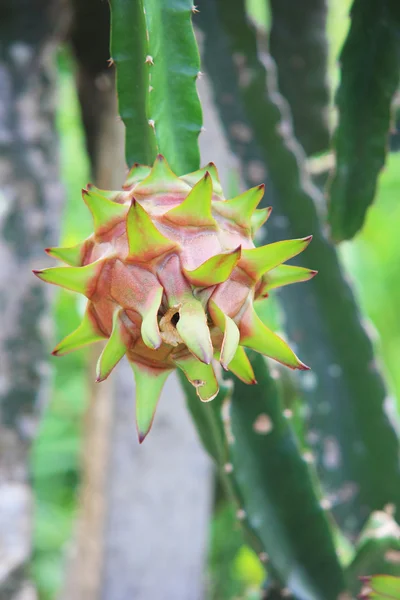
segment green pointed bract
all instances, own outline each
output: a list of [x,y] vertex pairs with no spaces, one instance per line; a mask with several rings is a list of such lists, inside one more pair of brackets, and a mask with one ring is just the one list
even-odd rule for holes
[[300,253],[307,247],[311,240],[312,236],[300,239],[282,241],[266,245],[258,248],[242,250],[242,256],[239,262],[239,266],[251,276],[255,280],[259,280],[263,274]]
[[240,337],[239,330],[235,322],[228,316],[223,313],[223,312],[214,301],[210,300],[208,306],[211,317],[216,325],[224,334],[222,345],[221,347],[220,360],[222,366],[226,371],[230,363],[234,357],[237,351]]
[[100,260],[81,267],[58,267],[50,268],[39,271],[33,271],[35,275],[44,281],[51,283],[72,291],[80,293],[88,297],[92,294],[95,288],[96,281],[104,264],[104,260]]
[[90,344],[103,340],[106,336],[100,332],[98,328],[95,325],[89,310],[87,310],[80,325],[79,325],[77,329],[63,339],[53,350],[52,354],[56,356],[60,356],[79,349]]
[[162,285],[157,288],[155,288],[151,295],[147,300],[145,310],[142,309],[142,318],[141,333],[143,341],[148,348],[155,349],[159,348],[162,342],[157,319],[158,311],[161,303],[163,292]]
[[380,600],[398,600],[400,597],[400,577],[389,575],[376,575],[374,576],[368,576],[360,578],[365,584],[368,590],[365,594],[358,596],[359,598]]
[[215,375],[213,367],[211,364],[205,364],[201,362],[194,357],[189,356],[181,359],[175,359],[175,364],[182,370],[189,381],[196,389],[197,394],[202,401],[205,402],[211,401],[218,393],[219,389],[218,382]]
[[207,171],[204,176],[193,188],[181,204],[168,211],[164,216],[167,220],[176,225],[184,227],[216,227],[216,222],[213,217],[211,211],[212,189],[212,182],[211,177]]
[[267,296],[269,291],[273,289],[295,283],[307,281],[314,277],[317,273],[317,271],[301,267],[286,265],[279,265],[264,275],[261,280],[261,285],[257,292],[258,296]]
[[117,364],[122,358],[126,352],[126,347],[123,340],[122,331],[122,324],[120,318],[122,311],[119,310],[115,312],[113,320],[113,328],[110,336],[98,360],[96,370],[96,381],[100,382],[106,379]]
[[210,162],[209,164],[202,168],[196,171],[186,175],[184,175],[180,178],[192,186],[192,187],[196,185],[204,176],[208,172],[211,176],[213,188],[213,194],[223,199],[223,192],[219,177],[218,171],[214,163]]
[[308,370],[309,368],[301,362],[288,345],[276,334],[264,325],[257,315],[253,307],[249,304],[246,310],[242,317],[239,325],[240,335],[240,344],[254,350],[279,362],[293,369]]
[[213,355],[213,349],[205,312],[200,302],[194,298],[183,303],[179,309],[179,319],[177,323],[176,328],[180,336],[190,351],[201,361],[207,365],[211,362]]
[[251,189],[232,199],[222,202],[216,202],[212,205],[216,211],[224,217],[247,229],[251,229],[251,217],[256,209],[264,194],[265,185],[261,185]]
[[103,197],[113,202],[120,196],[122,195],[122,192],[120,191],[104,190],[100,189],[93,185],[94,184],[89,183],[87,186],[87,190],[91,193],[92,192],[102,196]]
[[151,167],[135,163],[129,172],[125,181],[123,185],[123,189],[129,189],[134,185],[145,179],[149,175],[151,171]]
[[163,387],[168,376],[172,370],[163,368],[155,368],[136,362],[130,362],[131,366],[133,370],[135,378],[136,406],[136,420],[139,442],[142,443],[147,435],[151,427],[159,398]]
[[177,247],[176,243],[163,236],[153,223],[150,217],[139,203],[134,198],[127,218],[127,234],[129,246],[129,257],[140,262],[146,262],[156,257],[159,257],[167,252],[172,250]]
[[80,266],[82,263],[82,257],[86,240],[76,245],[71,247],[56,247],[46,248],[46,253],[51,256],[71,266]]
[[127,213],[127,206],[113,202],[93,189],[87,190],[83,189],[82,194],[83,198],[89,209],[92,214],[95,233],[100,234],[108,230],[118,222],[124,219]]
[[228,369],[241,380],[245,383],[251,385],[257,383],[253,369],[244,349],[239,345],[232,360],[230,361]]
[[162,155],[158,155],[148,176],[137,184],[134,190],[135,195],[142,195],[157,194],[161,190],[165,193],[188,193],[190,187],[176,175],[173,172],[170,168],[166,160]]
[[194,270],[190,271],[183,269],[184,274],[191,284],[200,287],[206,287],[218,284],[224,282],[229,278],[241,255],[241,246],[232,251],[224,253],[218,254],[210,258]]
[[255,234],[262,226],[268,219],[270,216],[272,211],[272,207],[266,207],[268,208],[257,209],[251,217],[250,221],[251,225],[251,230],[252,236],[253,238]]

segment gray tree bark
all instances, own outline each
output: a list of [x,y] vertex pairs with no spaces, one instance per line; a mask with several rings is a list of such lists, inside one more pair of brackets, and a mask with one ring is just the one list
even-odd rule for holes
[[45,381],[49,370],[48,365],[50,322],[49,290],[32,275],[31,269],[45,264],[43,248],[55,244],[63,195],[59,180],[56,134],[54,120],[54,71],[52,62],[58,14],[51,9],[61,7],[47,0],[7,0],[0,5],[0,313],[0,588],[0,600],[31,600],[36,596],[26,570],[31,551],[31,530],[32,496],[29,481],[28,453],[46,397]]

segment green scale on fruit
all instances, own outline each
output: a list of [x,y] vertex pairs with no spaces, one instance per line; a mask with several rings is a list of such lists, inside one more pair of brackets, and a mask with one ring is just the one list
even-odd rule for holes
[[256,231],[268,218],[271,209],[257,209],[265,187],[260,185],[229,201],[224,198],[216,167],[212,163],[193,173],[179,177],[172,172],[163,156],[158,155],[153,166],[133,165],[121,192],[103,191],[89,184],[82,196],[93,216],[94,233],[82,243],[72,248],[48,248],[47,253],[69,265],[34,272],[40,279],[86,295],[88,302],[81,326],[57,345],[52,353],[61,355],[97,341],[108,338],[97,364],[97,382],[105,379],[125,354],[136,377],[136,417],[139,439],[143,441],[150,429],[163,383],[174,368],[181,368],[202,401],[210,401],[217,395],[219,387],[213,364],[215,360],[247,384],[256,384],[255,377],[243,347],[251,348],[293,369],[307,369],[283,340],[264,325],[255,312],[254,301],[267,296],[270,289],[310,279],[316,271],[282,264],[306,248],[312,237],[283,241],[255,248],[253,240]]

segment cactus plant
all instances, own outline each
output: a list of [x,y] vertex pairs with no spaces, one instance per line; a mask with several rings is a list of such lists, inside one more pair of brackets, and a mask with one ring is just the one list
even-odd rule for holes
[[[301,392],[307,403],[307,437],[316,459],[317,468],[325,493],[332,501],[334,515],[343,530],[353,539],[359,533],[372,510],[381,510],[386,503],[400,504],[398,441],[397,433],[388,418],[385,406],[388,393],[374,357],[372,347],[350,288],[343,275],[336,251],[324,234],[323,220],[325,211],[323,194],[313,184],[305,168],[303,151],[292,135],[290,114],[275,85],[275,69],[269,57],[259,58],[255,31],[247,18],[243,0],[234,0],[226,12],[222,1],[216,3],[205,1],[198,21],[206,36],[204,63],[212,79],[217,103],[229,142],[242,161],[244,178],[249,185],[256,174],[268,168],[271,180],[271,202],[281,218],[269,221],[268,239],[276,239],[284,231],[287,236],[300,236],[306,227],[311,227],[314,238],[307,252],[311,266],[319,271],[319,275],[306,287],[292,286],[282,290],[281,298],[286,317],[287,332],[312,364],[312,374]],[[240,123],[249,133],[245,141],[234,135],[233,123]],[[331,456],[340,457],[340,465],[326,459],[331,446]],[[223,26],[225,35],[215,35]]]
[[378,176],[385,162],[391,119],[391,104],[399,83],[400,61],[400,43],[399,38],[400,16],[400,4],[394,0],[370,0],[366,3],[361,0],[356,0],[353,4],[351,11],[351,28],[341,55],[341,82],[337,96],[337,103],[340,113],[340,120],[335,136],[336,157],[337,162],[330,189],[330,212],[329,219],[332,237],[337,241],[352,238],[363,225],[366,213],[375,196]]
[[[397,575],[397,569],[387,561],[387,551],[398,552],[397,525],[377,541],[372,523],[387,502],[400,507],[398,437],[385,411],[386,390],[350,289],[343,276],[336,251],[324,233],[325,199],[305,170],[305,156],[294,136],[289,112],[274,84],[274,67],[268,55],[261,56],[244,0],[229,2],[204,0],[198,10],[187,0],[112,0],[112,59],[116,63],[119,110],[126,129],[126,160],[132,166],[121,191],[105,191],[88,184],[82,195],[93,216],[94,234],[75,247],[47,249],[49,254],[69,265],[36,272],[39,278],[85,295],[89,299],[81,325],[54,348],[56,356],[97,341],[108,340],[97,364],[97,381],[103,381],[125,354],[136,378],[136,415],[140,443],[150,430],[163,383],[173,369],[178,368],[197,430],[238,510],[236,514],[261,561],[268,561],[268,576],[264,589],[276,598],[291,594],[297,600],[336,600],[358,590],[358,576],[376,568]],[[203,112],[195,89],[200,65],[191,19],[200,10],[199,24],[205,35],[205,66],[211,76],[227,139],[240,157],[244,178],[252,189],[226,200],[213,162],[200,170],[198,140]],[[285,287],[282,296],[287,332],[314,368],[311,374],[285,341],[269,328],[256,312],[256,302],[267,298],[278,287]],[[301,443],[284,402],[281,381],[262,354],[296,371],[293,386],[302,385],[299,403],[305,415]],[[272,184],[266,196],[281,214],[268,223],[269,243],[256,248],[254,240],[265,241],[263,225],[271,213],[267,203],[261,205],[267,171]],[[304,251],[313,269],[318,268],[322,274],[306,286],[287,285],[313,278],[317,271],[287,262]],[[343,533],[353,542],[367,521],[362,537],[341,563]],[[383,593],[380,578],[372,578],[364,595]],[[308,248],[310,227],[317,243]],[[276,17],[282,4],[270,1]],[[293,239],[281,241],[281,230]],[[304,439],[314,450],[304,452]]]

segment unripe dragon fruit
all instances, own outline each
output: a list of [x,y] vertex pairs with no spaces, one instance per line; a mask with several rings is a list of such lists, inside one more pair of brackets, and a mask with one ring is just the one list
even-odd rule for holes
[[263,195],[264,186],[260,185],[230,200],[225,200],[214,164],[179,178],[171,171],[165,159],[160,154],[152,167],[135,164],[129,173],[122,192],[103,191],[89,184],[82,196],[93,216],[94,234],[79,245],[69,248],[48,248],[47,253],[71,266],[50,268],[34,272],[40,279],[86,295],[88,302],[81,326],[57,345],[52,354],[62,355],[88,344],[109,338],[97,363],[97,382],[105,379],[125,354],[136,376],[136,418],[140,443],[150,430],[161,389],[168,375],[178,366],[193,385],[202,401],[212,400],[218,394],[218,384],[213,365],[213,359],[248,384],[256,383],[253,371],[244,349],[251,348],[294,369],[307,369],[283,340],[265,326],[254,311],[253,301],[267,296],[270,289],[311,278],[316,271],[281,264],[305,249],[311,238],[283,241],[256,248],[253,243],[254,232],[268,219],[270,208],[256,209]]

